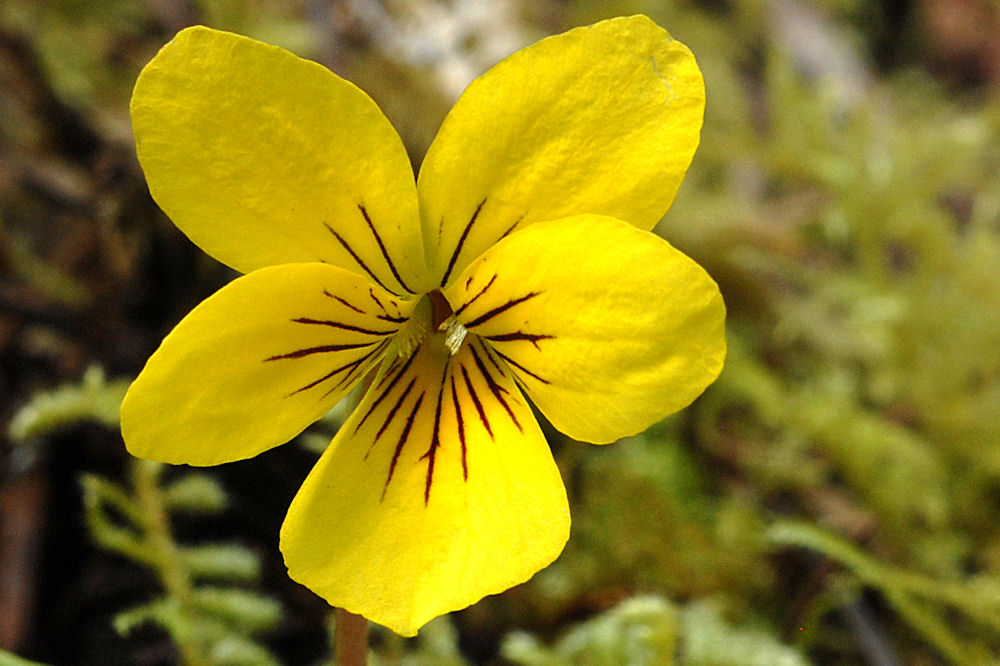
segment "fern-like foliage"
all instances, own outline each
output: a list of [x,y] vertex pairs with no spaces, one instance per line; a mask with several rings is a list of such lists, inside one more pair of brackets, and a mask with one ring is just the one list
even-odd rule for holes
[[124,635],[146,622],[163,628],[177,645],[184,663],[190,666],[233,664],[262,665],[278,663],[268,650],[255,640],[255,636],[274,628],[283,615],[280,604],[250,587],[238,587],[256,582],[260,573],[260,559],[255,553],[237,544],[181,545],[174,540],[170,527],[170,515],[177,513],[215,514],[225,508],[225,493],[211,475],[193,472],[161,487],[163,465],[137,459],[131,463],[131,484],[127,487],[92,474],[82,477],[87,525],[99,545],[151,569],[161,582],[163,594],[140,606],[120,612],[114,619],[115,629]]

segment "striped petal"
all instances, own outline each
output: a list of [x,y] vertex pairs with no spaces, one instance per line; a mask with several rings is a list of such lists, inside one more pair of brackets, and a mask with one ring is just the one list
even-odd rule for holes
[[138,153],[152,196],[174,223],[209,255],[242,272],[273,264],[324,261],[357,273],[397,294],[421,292],[426,273],[413,172],[401,140],[374,102],[358,88],[315,63],[303,60],[284,50],[248,38],[199,26],[180,31],[143,70],[132,93],[131,112]]
[[289,264],[261,269],[234,280],[189,313],[164,340],[130,388],[121,407],[122,433],[129,452],[139,457],[163,462],[211,465],[247,458],[287,441],[324,414],[393,347],[396,332],[407,322],[416,302],[399,300],[353,273],[323,264]]
[[291,576],[334,604],[409,636],[435,616],[473,604],[485,595],[498,593],[524,581],[557,557],[568,538],[569,514],[564,488],[544,436],[509,372],[480,343],[465,344],[458,355],[451,357],[439,334],[426,339],[414,355],[389,362],[305,482],[291,506],[281,532],[281,548]]
[[418,188],[430,269],[440,285],[448,284],[476,257],[513,228],[581,213],[595,213],[617,217],[643,229],[651,229],[668,209],[698,146],[704,106],[704,83],[691,51],[644,15],[612,19],[550,37],[512,55],[474,81],[448,114],[419,171]]
[[577,439],[604,444],[641,431],[693,401],[720,373],[725,355],[724,305],[716,284],[701,267],[659,237],[618,220],[593,214],[537,224],[509,236],[475,260],[453,286],[443,291],[470,336],[480,336],[509,367],[537,407],[556,428]]

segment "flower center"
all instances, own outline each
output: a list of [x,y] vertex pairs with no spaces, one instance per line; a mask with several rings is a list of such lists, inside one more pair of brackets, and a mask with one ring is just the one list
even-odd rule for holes
[[392,343],[397,357],[406,358],[412,355],[428,336],[442,331],[443,335],[434,342],[439,349],[443,345],[453,357],[458,352],[468,333],[467,329],[458,321],[450,305],[439,290],[428,293],[420,302],[411,317],[395,335]]
[[450,305],[438,289],[428,294],[432,309],[432,328],[445,333],[445,345],[453,357],[458,352],[467,334],[467,329],[458,321],[453,312]]
[[395,348],[396,354],[399,358],[408,358],[414,353],[427,333],[426,319],[419,317],[411,317],[409,320],[395,335],[392,343]]
[[434,290],[426,295],[431,305],[432,313],[432,319],[431,324],[433,329],[445,330],[440,328],[444,322],[453,316],[453,311],[450,305],[443,295],[439,290]]

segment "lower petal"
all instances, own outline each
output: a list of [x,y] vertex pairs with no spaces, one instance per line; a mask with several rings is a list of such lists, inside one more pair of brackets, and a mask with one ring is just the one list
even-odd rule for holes
[[127,448],[135,456],[164,462],[209,465],[247,458],[287,441],[328,411],[363,376],[378,363],[414,307],[412,302],[398,300],[354,273],[324,264],[287,264],[261,269],[236,279],[200,304],[166,337],[128,391],[121,409],[122,431]]
[[564,487],[543,434],[515,383],[479,342],[468,342],[455,357],[450,356],[439,335],[426,340],[412,357],[388,363],[307,479],[290,508],[281,533],[281,548],[291,576],[336,606],[364,616],[403,635],[412,635],[433,617],[471,605],[484,596],[501,592],[526,580],[557,557],[569,535],[569,513]]
[[554,426],[574,438],[603,444],[636,433],[689,404],[719,375],[725,358],[724,305],[717,285],[700,266],[657,236],[615,219],[592,214],[537,224],[509,236],[479,257],[444,293],[469,333],[480,336],[509,367],[535,404]]

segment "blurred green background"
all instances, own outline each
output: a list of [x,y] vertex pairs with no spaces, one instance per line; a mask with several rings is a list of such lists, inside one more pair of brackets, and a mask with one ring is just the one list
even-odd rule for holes
[[191,245],[150,201],[133,147],[127,109],[131,87],[141,67],[179,29],[194,22],[243,33],[317,60],[365,89],[386,111],[418,165],[442,118],[467,83],[503,56],[544,36],[615,15],[645,12],[693,50],[706,78],[708,102],[701,146],[675,204],[656,231],[704,265],[720,284],[729,309],[729,357],[723,375],[693,406],[642,435],[605,448],[579,444],[547,430],[570,493],[574,519],[573,535],[561,559],[524,585],[431,624],[410,642],[375,629],[372,664],[984,664],[1000,662],[1000,314],[1000,7],[996,0],[451,0],[255,0],[4,0],[0,5],[0,542],[0,649],[0,664],[208,664],[319,664],[330,658],[330,613],[325,603],[286,578],[277,547],[278,528],[291,497],[343,415],[336,412],[291,444],[251,460],[197,472],[130,463],[117,431],[117,402],[161,337],[193,306],[234,276]]

